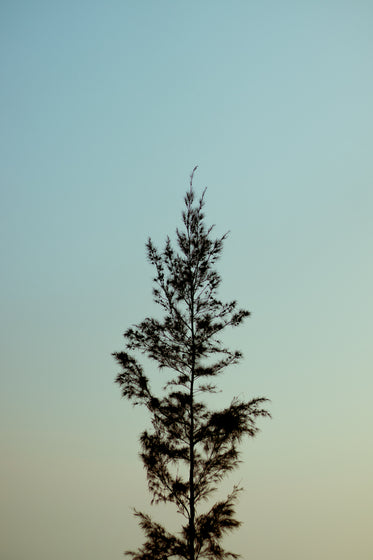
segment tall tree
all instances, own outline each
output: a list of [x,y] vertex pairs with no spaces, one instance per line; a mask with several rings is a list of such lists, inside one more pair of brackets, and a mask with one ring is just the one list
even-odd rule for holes
[[201,503],[209,499],[219,482],[239,464],[238,444],[244,436],[254,437],[258,430],[256,419],[270,414],[263,407],[266,398],[255,398],[247,402],[236,398],[223,410],[211,410],[201,399],[201,394],[216,392],[215,378],[229,366],[237,363],[242,357],[241,352],[228,349],[222,343],[219,337],[226,327],[238,327],[250,313],[238,308],[235,300],[225,304],[217,298],[217,292],[221,279],[214,267],[221,254],[227,234],[215,239],[211,238],[213,227],[206,228],[203,211],[205,190],[199,201],[195,201],[193,182],[194,169],[190,178],[190,187],[185,197],[185,208],[182,214],[183,229],[176,231],[178,250],[174,249],[168,237],[163,251],[157,251],[150,238],[146,244],[148,258],[155,270],[153,293],[154,300],[163,311],[163,319],[147,318],[125,332],[126,350],[139,351],[156,362],[160,369],[167,368],[173,372],[172,379],[166,383],[161,396],[155,396],[143,369],[134,356],[125,351],[113,353],[122,370],[116,378],[123,395],[135,405],[144,405],[150,413],[152,428],[143,432],[140,437],[142,458],[153,503],[173,503],[185,521],[178,534],[172,534],[141,511],[135,513],[146,536],[145,542],[136,552],[126,551],[135,560],[163,560],[174,558],[190,560],[238,558],[236,554],[224,550],[221,543],[223,535],[241,524],[235,517],[235,504],[240,488],[236,487],[226,498],[215,503],[206,511],[199,510]]

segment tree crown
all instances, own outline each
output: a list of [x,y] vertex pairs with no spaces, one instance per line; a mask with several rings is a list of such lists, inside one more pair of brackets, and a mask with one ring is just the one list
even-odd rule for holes
[[[126,350],[113,354],[122,368],[116,379],[121,388],[122,395],[133,403],[145,405],[151,415],[153,429],[142,432],[140,439],[142,449],[141,456],[146,472],[153,503],[170,502],[175,504],[179,513],[186,518],[187,524],[183,526],[179,537],[169,534],[161,525],[154,523],[148,515],[136,512],[147,538],[145,545],[137,552],[128,552],[136,560],[163,559],[175,557],[193,560],[200,558],[222,559],[237,556],[222,549],[220,542],[225,532],[239,526],[240,522],[234,518],[234,504],[239,490],[236,486],[228,497],[212,506],[208,512],[196,515],[196,508],[202,500],[208,499],[221,480],[239,464],[238,444],[245,435],[252,437],[258,432],[256,421],[259,416],[270,416],[263,406],[266,398],[255,398],[247,402],[237,398],[221,411],[210,410],[198,395],[215,391],[214,378],[229,366],[238,362],[242,356],[241,352],[225,347],[219,337],[225,328],[239,326],[250,312],[238,308],[236,300],[225,304],[216,296],[221,279],[215,268],[216,263],[220,256],[227,234],[212,239],[213,226],[206,229],[203,210],[205,191],[197,202],[193,188],[194,167],[184,200],[185,207],[182,213],[183,229],[176,229],[178,251],[174,249],[168,236],[163,251],[158,251],[149,238],[146,245],[148,258],[155,271],[153,294],[154,300],[163,310],[162,320],[149,317],[125,332]],[[160,369],[167,368],[174,372],[174,376],[166,385],[162,397],[153,394],[148,378],[134,356],[126,351],[139,351],[157,363]],[[189,476],[182,476],[182,464],[188,468]]]

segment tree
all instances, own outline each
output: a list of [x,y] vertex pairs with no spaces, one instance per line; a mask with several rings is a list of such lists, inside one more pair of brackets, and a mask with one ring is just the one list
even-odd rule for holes
[[156,362],[160,369],[167,368],[173,372],[173,378],[165,384],[161,398],[154,394],[142,367],[134,356],[126,351],[113,353],[122,370],[115,381],[120,385],[122,395],[136,405],[144,405],[150,413],[152,428],[141,433],[141,458],[147,474],[148,487],[152,497],[152,503],[173,503],[184,520],[180,533],[172,534],[146,514],[134,510],[147,539],[137,552],[126,551],[135,560],[164,560],[170,558],[192,560],[238,558],[236,554],[224,550],[221,543],[224,534],[239,526],[240,522],[235,517],[235,503],[240,489],[236,485],[226,498],[215,503],[206,511],[200,511],[201,503],[209,499],[220,481],[239,464],[238,445],[244,436],[254,437],[258,430],[256,419],[270,415],[263,405],[266,398],[255,398],[247,402],[236,397],[226,408],[218,411],[210,409],[201,399],[201,394],[216,392],[215,378],[228,367],[237,363],[242,357],[241,352],[225,348],[219,337],[225,328],[239,326],[250,313],[238,308],[236,301],[224,303],[218,299],[217,292],[221,279],[214,267],[221,254],[227,234],[215,239],[211,238],[213,227],[206,229],[203,211],[205,190],[199,201],[195,202],[193,183],[194,168],[190,178],[190,187],[185,197],[185,209],[182,214],[183,230],[176,229],[178,251],[173,248],[171,241],[167,238],[164,250],[160,253],[149,238],[146,246],[148,258],[155,271],[153,294],[154,300],[163,311],[163,319],[147,318],[125,332],[126,350],[139,351]]

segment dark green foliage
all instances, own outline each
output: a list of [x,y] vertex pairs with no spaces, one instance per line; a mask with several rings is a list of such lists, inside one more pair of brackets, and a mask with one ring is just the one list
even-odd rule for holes
[[192,185],[194,169],[190,181],[190,188],[185,197],[185,210],[182,214],[184,229],[176,231],[178,248],[176,252],[168,237],[163,252],[159,252],[149,239],[147,246],[148,259],[155,269],[153,296],[164,312],[163,320],[149,318],[125,332],[127,350],[141,352],[156,362],[160,368],[170,368],[174,373],[173,379],[166,384],[162,398],[155,396],[151,390],[148,379],[134,357],[125,351],[113,354],[123,369],[116,380],[121,387],[122,395],[136,404],[143,404],[151,414],[152,430],[143,432],[140,438],[143,462],[153,503],[174,503],[178,511],[186,520],[178,536],[172,535],[147,515],[136,512],[146,536],[145,544],[136,552],[126,552],[135,560],[164,560],[170,558],[192,560],[237,558],[235,554],[225,551],[221,545],[222,536],[241,524],[235,519],[234,506],[239,490],[236,486],[226,499],[213,505],[208,512],[197,514],[197,508],[203,500],[208,499],[221,480],[239,464],[238,445],[243,436],[254,437],[257,431],[256,418],[270,415],[262,406],[267,399],[258,398],[245,402],[236,398],[224,410],[212,411],[199,397],[200,393],[213,393],[217,388],[211,381],[228,366],[240,361],[241,353],[224,347],[218,336],[228,326],[237,327],[250,313],[237,307],[237,302],[223,303],[216,296],[221,279],[215,269],[215,264],[221,253],[226,235],[211,240],[212,227],[206,229],[203,216],[204,194],[196,204]]

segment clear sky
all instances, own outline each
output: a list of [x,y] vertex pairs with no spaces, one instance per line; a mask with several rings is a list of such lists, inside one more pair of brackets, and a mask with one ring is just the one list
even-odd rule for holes
[[[109,353],[123,348],[123,330],[155,311],[151,299],[151,274],[143,246],[149,234],[159,246],[178,224],[190,172],[198,164],[195,186],[198,193],[207,185],[207,219],[220,233],[231,230],[219,268],[223,278],[222,298],[236,299],[253,313],[246,325],[228,336],[233,347],[243,350],[245,361],[222,377],[220,401],[227,403],[232,394],[270,397],[273,420],[262,422],[259,437],[243,444],[243,466],[229,479],[246,487],[238,512],[245,525],[229,539],[230,548],[256,560],[344,560],[372,558],[372,383],[373,37],[373,4],[366,0],[263,1],[175,0],[40,1],[1,1],[0,9],[1,338],[1,470],[0,557],[5,560],[119,560],[123,550],[140,545],[142,536],[131,513],[131,506],[151,510],[136,441],[147,420],[143,412],[123,401],[113,381],[118,370]],[[156,518],[173,520],[169,512],[153,509]]]

